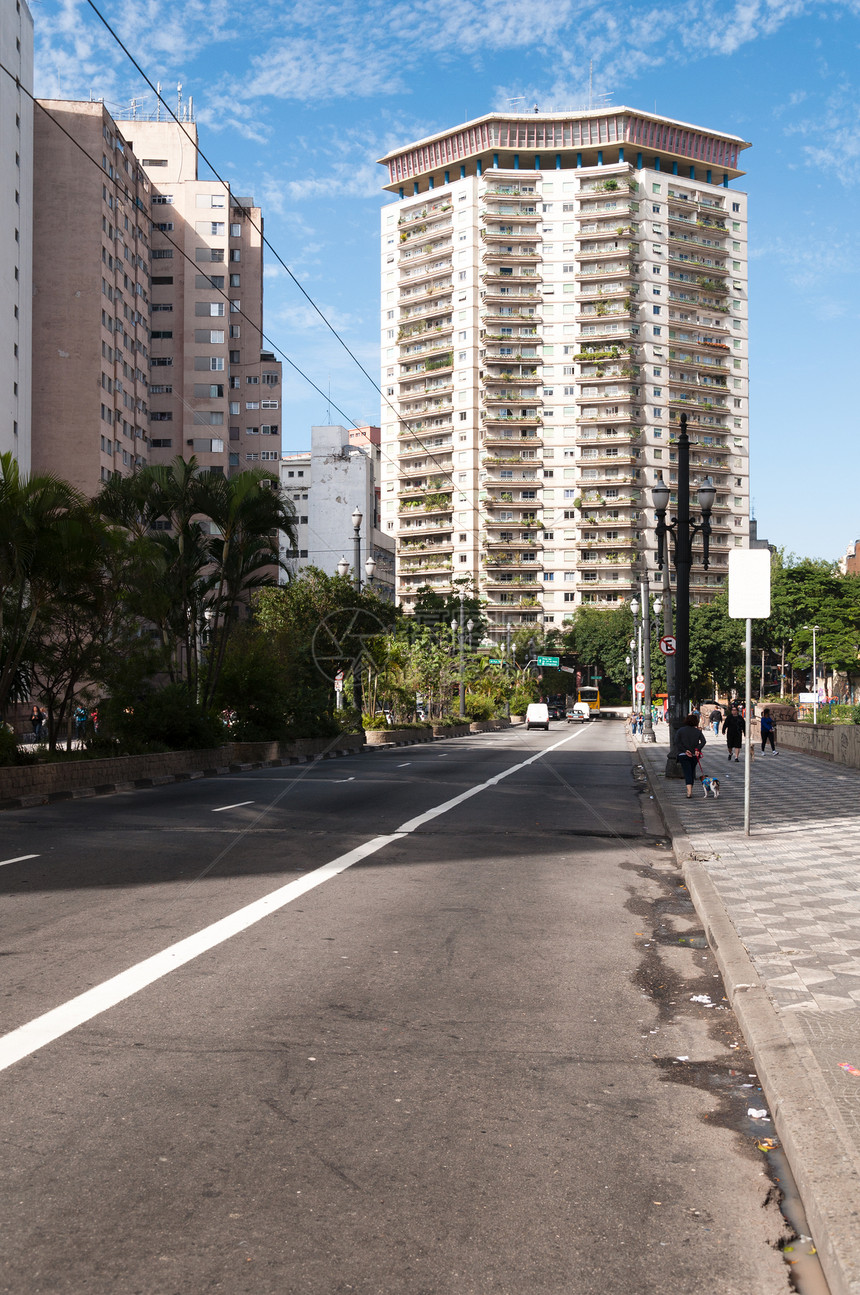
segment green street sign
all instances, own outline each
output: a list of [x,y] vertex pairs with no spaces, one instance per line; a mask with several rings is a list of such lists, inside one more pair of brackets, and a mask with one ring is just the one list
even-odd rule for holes
[[488,662],[491,664],[502,664],[501,659],[491,657]]
[[559,666],[560,658],[555,656],[538,656],[536,659],[538,666],[557,667]]

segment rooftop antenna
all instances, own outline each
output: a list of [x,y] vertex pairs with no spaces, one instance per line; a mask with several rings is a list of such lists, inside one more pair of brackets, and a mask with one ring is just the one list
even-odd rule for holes
[[161,94],[162,84],[159,80],[156,84],[157,101],[156,104],[156,121],[160,121]]
[[177,82],[177,117],[181,122],[182,118],[182,82]]
[[188,102],[188,120],[193,122],[193,95],[190,95]]
[[524,96],[517,96],[519,97],[510,98],[506,101],[511,109],[511,110],[515,110],[517,104],[520,104],[524,102]]
[[137,119],[137,111],[141,103],[141,100],[137,98],[132,98],[129,103],[132,121]]

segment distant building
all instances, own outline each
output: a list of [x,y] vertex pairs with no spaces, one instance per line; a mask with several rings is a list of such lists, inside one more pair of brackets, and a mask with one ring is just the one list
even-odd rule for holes
[[113,475],[129,475],[148,460],[150,184],[126,140],[102,102],[39,100],[34,114],[34,181],[33,410],[32,463],[34,472],[52,472],[91,496]]
[[372,585],[379,595],[394,600],[394,541],[379,529],[379,489],[378,484],[379,428],[369,427],[348,430],[338,424],[311,427],[311,450],[282,454],[279,475],[283,492],[293,502],[297,517],[297,541],[294,549],[282,548],[281,557],[286,560],[291,575],[297,575],[304,567],[315,566],[333,576],[342,557],[353,567],[353,512],[357,506],[362,513],[361,538],[361,580],[365,581],[364,563],[370,553],[377,562]]
[[197,179],[197,134],[194,122],[115,120],[101,102],[40,101],[35,116],[34,330],[33,469],[57,473],[91,496],[112,475],[128,475],[141,466],[194,455],[203,469],[226,475],[267,464],[277,473],[281,441],[281,364],[262,345],[262,215],[251,197],[236,197],[226,183]]
[[843,574],[849,574],[853,575],[860,574],[860,539],[854,541],[848,548],[845,555],[839,561],[839,567]]
[[198,178],[197,126],[191,121],[136,120],[124,123],[152,186],[150,414],[152,462],[168,462],[177,455],[196,456],[201,465],[229,476],[247,468],[278,465],[281,451],[281,365],[272,352],[263,350],[263,215],[251,196],[238,196],[220,180]]
[[0,452],[11,452],[22,471],[28,474],[31,466],[31,383],[33,172],[33,105],[30,96],[33,86],[33,21],[25,0],[0,0],[0,60],[5,70],[0,73],[0,271]]
[[775,552],[775,546],[765,539],[760,539],[757,534],[757,519],[751,517],[749,523],[749,538],[748,547],[751,549],[769,549],[772,553]]

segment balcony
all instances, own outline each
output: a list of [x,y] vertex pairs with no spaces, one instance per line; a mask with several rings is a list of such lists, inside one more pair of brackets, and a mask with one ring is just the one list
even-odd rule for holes
[[442,338],[453,331],[453,322],[449,319],[447,323],[431,324],[420,322],[413,325],[404,325],[399,328],[397,336],[398,343],[408,342],[415,338],[426,337],[424,346],[431,350],[434,345],[434,339],[439,338],[438,345],[443,345]]
[[526,444],[530,448],[542,447],[544,443],[542,438],[535,433],[531,433],[527,430],[521,430],[518,434],[488,430],[484,430],[480,440],[486,451],[493,447],[509,449]]
[[580,431],[575,440],[575,444],[580,447],[591,447],[604,444],[608,446],[623,444],[631,444],[639,440],[641,433],[641,428],[625,428],[619,429],[609,428],[598,435],[586,435]]
[[491,243],[483,249],[481,258],[482,264],[489,265],[504,261],[525,266],[538,266],[542,261],[542,257],[536,248],[520,247],[498,243]]
[[399,227],[408,229],[418,221],[425,221],[440,217],[452,211],[453,204],[447,199],[441,202],[427,204],[420,210],[412,211],[400,217],[398,221]]
[[[487,252],[491,246],[501,243],[508,244],[513,237],[519,242],[530,240],[537,241],[540,237],[539,230],[522,227],[504,229],[500,228],[494,230],[487,228],[481,228],[481,238],[487,245]],[[533,217],[532,220],[536,221],[539,217]]]
[[[451,305],[452,282],[449,278],[446,282],[417,287],[406,293],[401,293],[398,300],[400,306],[417,304],[434,299],[432,308],[422,313],[434,313],[443,308],[448,309]],[[409,318],[415,317],[410,314]]]
[[402,272],[405,266],[412,272],[414,266],[421,265],[428,257],[451,254],[453,241],[449,238],[436,241],[430,241],[424,245],[418,246],[409,251],[401,251],[398,263],[398,267]]

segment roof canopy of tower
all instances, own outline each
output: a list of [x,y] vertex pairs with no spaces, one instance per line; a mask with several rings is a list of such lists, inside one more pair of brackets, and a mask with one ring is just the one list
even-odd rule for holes
[[566,169],[626,162],[705,180],[712,174],[716,183],[725,183],[746,173],[738,167],[739,153],[751,144],[739,137],[625,107],[558,113],[509,114],[491,113],[390,152],[378,161],[389,168],[389,181],[382,187],[395,191],[407,183],[430,189],[463,175],[480,174],[492,168],[530,170]]

